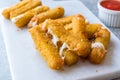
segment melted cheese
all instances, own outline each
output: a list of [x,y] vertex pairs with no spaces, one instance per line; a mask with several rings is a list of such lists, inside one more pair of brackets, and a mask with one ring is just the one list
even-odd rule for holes
[[25,14],[20,14],[22,15],[19,15],[15,17],[14,17],[10,20],[15,23],[19,20],[18,19],[22,18],[24,15]]
[[57,41],[58,43],[59,39],[56,35],[55,36],[50,28],[49,28],[48,27],[48,32],[46,32],[52,35],[52,42],[56,47],[57,45]]
[[69,46],[64,42],[59,51],[59,54],[63,60],[64,58],[64,56],[62,54],[64,50],[65,49],[69,49]]
[[100,42],[96,42],[92,44],[92,48],[100,48],[104,50],[106,52],[104,45]]
[[32,27],[33,27],[37,25],[37,21],[31,23]]
[[[56,47],[57,45],[57,41],[58,43],[59,39],[56,35],[55,36],[50,28],[49,29],[48,27],[48,32],[47,33],[51,34],[53,38],[52,37],[52,42]],[[63,57],[62,54],[64,50],[65,49],[69,49],[69,46],[64,42],[62,46],[60,47],[59,54],[62,59],[64,59],[64,55]]]
[[[59,39],[56,35],[55,36],[50,28],[49,28],[48,27],[48,32],[46,32],[52,35],[52,42],[56,47],[57,45],[57,41],[58,43]],[[69,46],[64,42],[62,46],[60,47],[59,54],[62,59],[64,59],[64,56],[62,54],[64,50],[65,49],[69,49]],[[43,28],[44,28],[44,27],[43,26]]]

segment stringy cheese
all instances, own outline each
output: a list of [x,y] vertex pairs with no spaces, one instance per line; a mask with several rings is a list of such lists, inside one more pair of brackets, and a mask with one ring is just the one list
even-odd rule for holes
[[92,48],[100,48],[104,50],[106,52],[104,45],[100,42],[96,42],[92,44]]
[[[49,28],[48,29],[47,33],[52,35],[52,42],[57,48],[57,42],[60,41],[58,37],[57,36],[53,34],[52,30]],[[65,49],[69,49],[69,47],[66,43],[62,43],[64,44],[60,47],[59,54],[62,59],[64,59],[64,56],[62,54],[64,50]],[[42,28],[43,29],[45,29],[47,25],[48,20],[47,20],[43,23]]]
[[18,19],[22,18],[24,15],[25,14],[20,14],[22,15],[19,15],[15,17],[14,17],[10,20],[15,23],[16,23]]
[[62,54],[64,50],[65,49],[69,49],[69,46],[64,42],[59,51],[59,54],[63,60],[64,58],[64,56]]
[[49,28],[48,27],[48,32],[46,32],[52,35],[52,42],[56,47],[57,45],[57,41],[58,43],[59,39],[56,35],[55,36],[50,28]]
[[[50,28],[49,28],[48,27],[48,32],[46,32],[52,35],[52,42],[56,47],[57,45],[57,41],[58,43],[59,39],[56,35],[55,36]],[[69,49],[69,46],[64,42],[62,46],[60,47],[59,54],[62,59],[64,59],[64,56],[62,54],[64,50],[65,49]]]
[[31,23],[32,27],[33,27],[37,25],[37,21]]

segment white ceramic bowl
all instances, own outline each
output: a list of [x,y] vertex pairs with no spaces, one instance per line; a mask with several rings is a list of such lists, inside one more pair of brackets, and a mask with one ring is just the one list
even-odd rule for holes
[[111,10],[103,7],[102,5],[101,7],[101,3],[100,5],[101,1],[105,1],[103,0],[99,0],[98,3],[99,17],[100,19],[106,26],[111,27],[120,27],[120,11]]

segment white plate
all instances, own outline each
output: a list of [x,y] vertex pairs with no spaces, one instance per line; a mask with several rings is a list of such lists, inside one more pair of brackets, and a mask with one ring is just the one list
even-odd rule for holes
[[[56,71],[52,70],[48,67],[46,63],[39,54],[36,50],[30,35],[27,30],[26,28],[22,30],[18,30],[15,25],[8,20],[4,19],[2,15],[0,15],[0,19],[3,35],[6,47],[8,57],[10,68],[11,73],[12,77],[13,80],[73,80],[90,79],[95,80],[102,79],[110,79],[115,77],[120,76],[120,42],[118,38],[111,32],[111,38],[108,50],[108,53],[105,59],[102,64],[98,65],[94,65],[90,63],[87,60],[84,64],[82,61],[80,61],[75,65],[71,67],[65,67],[65,70],[63,71]],[[80,1],[58,1],[54,2],[49,0],[43,0],[43,4],[52,7],[58,6],[59,5],[64,7],[65,9],[65,15],[77,14],[80,13],[84,15],[91,23],[101,23]],[[91,6],[93,6],[92,4]]]

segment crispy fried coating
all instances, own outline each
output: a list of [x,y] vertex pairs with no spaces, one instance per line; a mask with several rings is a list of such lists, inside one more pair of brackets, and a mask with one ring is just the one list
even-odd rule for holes
[[44,31],[40,30],[40,28],[41,27],[37,26],[33,28],[28,31],[30,32],[32,37],[37,49],[40,53],[42,57],[43,57],[50,68],[53,69],[57,70],[62,69],[64,62],[61,58],[59,54],[58,49],[54,46],[56,45],[53,45],[49,39],[50,38],[46,38],[46,33]]
[[[76,23],[78,23],[76,22],[74,23],[74,21],[73,21],[73,25],[71,22],[70,26],[71,24],[73,29],[74,28],[75,29],[70,30],[66,30],[64,27],[64,25],[60,23],[53,20],[54,21],[51,20],[49,20],[49,22],[52,21],[53,24],[49,23],[46,25],[49,25],[46,27],[50,29],[54,32],[53,33],[57,35],[59,39],[63,42],[66,42],[70,48],[70,50],[72,50],[76,52],[77,54],[78,55],[82,57],[85,57],[89,55],[87,54],[89,54],[91,49],[91,45],[89,41],[85,35],[84,36],[84,31],[83,31],[85,28],[86,27],[82,24],[85,24],[81,22],[79,23],[78,21],[79,24],[75,24]],[[77,31],[75,28],[78,28]],[[84,20],[82,21],[84,22]],[[80,18],[81,20],[81,17]]]
[[85,32],[85,29],[86,25],[85,24],[85,20],[84,16],[83,16],[79,14],[75,16],[74,16],[72,20],[72,27],[71,25],[73,33],[73,34],[77,34],[78,32],[82,32],[80,33]]
[[[34,8],[41,5],[41,1],[39,0],[28,0],[30,1],[25,4],[14,10],[10,11],[10,19],[11,19],[21,14]],[[25,0],[25,1],[26,1],[27,0]],[[21,2],[22,2],[22,1],[21,0]],[[16,6],[15,5],[15,7],[16,7]]]
[[[76,63],[78,62],[78,60],[79,56],[74,53],[76,52],[69,50],[68,45],[59,39],[61,35],[64,35],[64,32],[58,31],[57,30],[55,31],[61,33],[59,34],[52,34],[54,33],[53,28],[59,28],[57,27],[59,26],[60,27],[61,25],[61,28],[65,28],[63,26],[65,25],[60,23],[62,22],[58,23],[57,22],[59,21],[53,20],[46,20],[42,25],[41,23],[42,26],[40,27],[44,30],[42,31],[46,31],[46,28],[49,33],[50,35],[51,33],[52,37],[56,35],[57,39],[54,39],[59,41],[56,42],[55,40],[56,44],[54,44],[54,41],[53,44],[56,45],[58,43],[60,43],[60,45],[57,45],[58,50],[59,48],[59,53],[62,59],[64,59],[65,64],[69,66],[71,66]],[[51,26],[52,28],[48,27]],[[62,49],[62,53],[61,51]]]
[[88,24],[86,27],[86,34],[87,32],[86,37],[87,35],[88,39],[92,39],[90,38],[94,37],[94,33],[98,31],[101,27],[103,25],[99,24]]
[[[44,53],[40,54],[42,55],[46,53],[46,55],[41,57],[49,58],[47,57],[52,55],[50,54],[51,53],[57,53],[57,55],[53,56],[52,56],[52,60],[50,57],[51,62],[57,56],[57,59],[60,58],[62,61],[62,62],[58,60],[57,61],[59,62],[54,61],[52,64],[50,64],[50,62],[45,59],[48,64],[52,65],[54,64],[54,68],[52,67],[52,69],[59,69],[61,68],[55,68],[57,67],[63,66],[63,64],[66,64],[67,66],[71,66],[77,63],[79,59],[79,57],[86,58],[88,58],[91,63],[97,64],[101,63],[106,55],[107,51],[107,49],[110,39],[110,32],[105,28],[101,26],[103,25],[97,24],[90,24],[86,22],[85,18],[81,15],[77,14],[79,15],[70,16],[54,20],[55,19],[47,19],[42,23],[39,24],[39,28],[37,29],[38,31],[40,33],[37,33],[37,31],[33,32],[34,34],[31,34],[38,50],[39,47],[39,51]],[[40,45],[44,45],[44,41],[46,41],[47,42],[44,47],[45,48],[40,48]],[[37,36],[44,35],[39,38],[38,37],[34,37],[35,33],[36,33]],[[31,30],[35,29],[35,27],[33,27],[29,30]],[[47,50],[52,52],[47,53]],[[57,63],[61,62],[60,63],[60,64]],[[54,46],[53,48],[51,47]],[[31,31],[29,32],[31,33]],[[43,42],[40,42],[41,41]],[[48,48],[49,47],[51,48]],[[44,49],[46,50],[43,50]]]
[[77,41],[76,46],[74,42],[71,46],[74,48],[75,48],[77,55],[81,56],[82,57],[87,57],[90,52],[91,49],[90,48],[91,45],[89,41],[85,35],[85,29],[86,25],[85,24],[85,20],[83,16],[78,14],[78,15],[75,16],[72,20],[72,22],[70,26],[71,26],[72,29],[71,32],[72,30],[71,35],[75,36],[70,38],[73,39],[71,38],[75,39],[74,38],[76,39],[72,41],[74,41],[78,40],[80,41]]
[[29,0],[26,0],[22,1],[13,6],[10,7],[4,10],[3,10],[2,14],[5,18],[10,19],[10,12],[15,10],[25,5],[31,1]]
[[[92,43],[92,47],[91,45],[92,49],[92,50],[89,56],[89,61],[92,63],[96,64],[100,64],[104,59],[106,55],[108,46],[110,39],[110,32],[106,29],[98,24],[99,25],[95,24],[90,24],[92,25],[88,25],[90,26],[86,28],[89,28],[87,30],[90,35],[89,36],[93,35],[95,39]],[[89,29],[92,27],[92,30]]]
[[62,24],[67,25],[65,24],[70,24],[72,22],[72,18],[76,15],[71,15],[73,16],[68,16],[57,19],[54,20]]
[[64,8],[62,7],[58,7],[54,8],[42,13],[34,16],[31,20],[28,25],[28,27],[34,27],[30,24],[36,22],[37,24],[35,25],[42,23],[43,22],[47,19],[54,19],[62,17],[64,14]]
[[77,63],[79,59],[79,56],[74,53],[73,51],[67,50],[64,52],[65,59],[64,57],[64,61],[66,65],[71,66]]
[[[21,28],[27,25],[33,16],[46,11],[49,10],[49,7],[45,6],[40,6],[36,7],[33,9],[26,12],[22,14],[17,16],[17,17],[12,18],[12,20],[15,24],[17,27]],[[34,25],[33,23],[32,25]]]
[[95,42],[99,42],[103,43],[103,44],[106,50],[108,47],[108,46],[110,39],[110,32],[106,29],[101,28],[96,34],[95,32],[95,38],[96,36]]
[[94,64],[100,64],[103,60],[105,58],[106,52],[105,53],[104,49],[100,48],[94,48],[94,50],[93,48],[89,57],[89,61]]
[[[74,17],[77,15],[69,15],[71,16],[67,16],[57,19],[54,20],[61,23],[62,24],[66,24],[64,25],[72,23],[73,16]],[[85,25],[88,25],[89,23],[87,19],[85,21]]]

